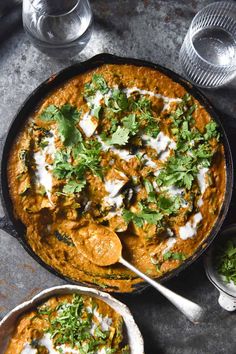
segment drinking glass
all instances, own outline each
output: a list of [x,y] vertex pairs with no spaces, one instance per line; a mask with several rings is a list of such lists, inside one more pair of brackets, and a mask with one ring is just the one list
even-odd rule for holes
[[23,25],[26,32],[30,38],[34,46],[43,52],[50,56],[61,57],[72,57],[82,50],[88,42],[91,36],[92,30],[92,11],[88,0],[23,0]]
[[236,4],[232,2],[224,2],[213,3],[202,9],[193,19],[180,51],[180,62],[185,76],[191,81],[201,87],[217,87],[227,83],[236,75]]

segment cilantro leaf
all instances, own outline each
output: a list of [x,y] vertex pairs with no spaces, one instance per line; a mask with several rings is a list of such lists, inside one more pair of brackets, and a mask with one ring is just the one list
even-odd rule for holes
[[217,249],[215,261],[216,263],[216,268],[218,272],[224,276],[224,279],[228,284],[231,280],[236,286],[236,246],[234,242],[235,241],[228,239],[224,245],[222,245]]
[[161,186],[161,185],[168,186],[175,185],[175,186],[187,188],[188,190],[191,189],[192,183],[198,172],[196,161],[192,156],[184,155],[177,155],[169,158],[164,169],[161,171],[156,180],[157,184]]
[[73,180],[70,180],[63,188],[63,193],[68,194],[72,194],[81,192],[81,190],[85,187],[86,183],[86,180],[77,181]]
[[58,107],[54,105],[48,105],[40,115],[40,119],[44,120],[44,121],[57,120],[59,115],[60,115],[60,111]]
[[167,196],[160,194],[158,197],[157,204],[160,210],[163,214],[169,215],[174,214],[177,212],[181,205],[180,200],[181,202],[181,200],[180,196],[167,197]]
[[96,175],[102,178],[102,169],[100,165],[100,161],[101,159],[100,155],[101,149],[101,143],[97,141],[89,141],[86,143],[87,144],[83,143],[78,144],[78,146],[74,147],[72,151],[73,157],[75,160],[76,164],[74,167],[74,171],[76,176],[80,179],[82,178],[86,170],[90,170]]
[[134,106],[139,110],[141,114],[139,118],[142,120],[144,120],[146,122],[145,133],[150,136],[154,138],[156,138],[158,134],[160,131],[159,127],[158,122],[153,116],[153,115],[151,107],[151,101],[144,96],[143,96],[136,102],[134,102]]
[[122,90],[118,89],[114,89],[112,92],[112,93],[111,97],[108,97],[105,101],[106,106],[110,108],[110,110],[116,113],[119,112],[127,110],[128,106],[128,100],[126,95]]
[[61,179],[67,179],[71,178],[72,175],[74,170],[72,165],[69,163],[70,157],[70,156],[69,152],[65,151],[60,151],[56,152],[53,165],[53,174],[56,178]]
[[65,146],[70,146],[76,144],[82,140],[82,136],[80,132],[76,127],[76,123],[78,122],[81,113],[74,107],[67,103],[59,108],[54,105],[49,105],[43,112],[40,116],[40,120],[41,119],[46,121],[53,120],[57,121],[58,131],[59,136],[61,140]]
[[152,224],[157,225],[160,220],[161,220],[163,216],[160,212],[150,209],[146,207],[147,208],[143,208],[139,213],[134,213],[128,210],[124,209],[122,214],[124,218],[125,222],[130,223],[128,222],[133,221],[135,225],[139,226],[137,227],[142,227],[146,221],[148,224]]
[[106,82],[103,76],[99,74],[94,74],[91,81],[90,82],[85,84],[84,87],[84,96],[87,97],[95,95],[97,91],[99,91],[103,94],[105,94],[109,91],[109,87],[108,87]]
[[129,115],[123,118],[122,120],[123,126],[129,130],[131,135],[135,135],[138,132],[139,128],[139,124],[136,120],[136,115],[134,114],[129,114]]
[[217,138],[215,139],[219,140],[220,134],[218,130],[218,126],[216,122],[214,121],[212,121],[208,123],[205,127],[205,132],[204,137],[206,141],[207,139],[207,141],[213,138]]
[[129,139],[129,135],[130,131],[126,128],[121,128],[123,127],[118,126],[117,130],[113,133],[110,139],[108,139],[107,143],[110,145],[122,145],[120,146],[127,144]]
[[124,209],[122,214],[124,219],[127,224],[132,221],[133,221],[136,226],[141,227],[143,226],[144,222],[143,218],[132,212],[128,210]]
[[168,260],[177,260],[182,261],[186,259],[186,257],[183,253],[179,252],[171,252],[170,251],[166,252],[163,256],[163,257],[165,261]]

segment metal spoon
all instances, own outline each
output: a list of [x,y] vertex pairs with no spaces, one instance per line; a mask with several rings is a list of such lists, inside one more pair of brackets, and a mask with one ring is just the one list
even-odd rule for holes
[[100,266],[108,266],[118,262],[128,268],[151,285],[164,296],[188,318],[191,322],[196,323],[200,322],[203,318],[205,311],[204,309],[195,303],[175,293],[149,277],[131,264],[122,257],[122,245],[118,236],[113,231],[106,227],[99,225],[91,224],[90,226],[83,227],[78,230],[72,230],[71,237],[76,247],[80,253],[93,263]]

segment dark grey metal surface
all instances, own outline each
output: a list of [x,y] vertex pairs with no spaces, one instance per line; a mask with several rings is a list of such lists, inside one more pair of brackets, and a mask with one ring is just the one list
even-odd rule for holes
[[[42,81],[57,71],[79,60],[84,60],[101,52],[109,52],[117,55],[134,57],[149,60],[165,66],[177,72],[181,72],[178,61],[178,54],[182,41],[193,16],[199,9],[213,1],[201,0],[197,1],[119,0],[91,0],[95,18],[95,29],[91,40],[83,52],[72,60],[58,60],[52,59],[40,53],[31,46],[21,27],[17,25],[20,16],[16,16],[16,25],[12,27],[12,33],[8,29],[0,44],[0,142],[6,131],[18,108],[30,92]],[[176,278],[166,283],[170,288],[206,307],[208,311],[206,322],[200,325],[194,325],[189,322],[152,288],[139,295],[121,296],[118,298],[129,306],[144,336],[146,354],[236,354],[236,313],[228,313],[221,309],[217,303],[218,294],[216,289],[210,284],[205,275],[201,259]],[[16,240],[4,232],[0,230],[0,312],[2,316],[17,304],[43,289],[50,286],[62,284],[65,282],[46,271],[31,258],[23,249]],[[204,93],[220,111],[223,123],[228,132],[235,151],[236,125],[236,80],[228,86],[217,90],[204,90]],[[227,222],[235,221],[234,209],[232,205]],[[0,207],[0,216],[4,215]]]

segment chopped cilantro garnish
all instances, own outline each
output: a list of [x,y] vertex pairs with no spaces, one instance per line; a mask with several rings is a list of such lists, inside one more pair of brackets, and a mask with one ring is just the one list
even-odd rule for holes
[[126,223],[128,223],[131,221],[133,221],[136,226],[141,227],[144,225],[144,222],[148,222],[146,223],[151,224],[157,225],[160,220],[162,219],[163,215],[158,211],[153,210],[148,208],[148,207],[141,206],[141,211],[136,213],[131,212],[131,211],[124,209],[123,212],[123,216]]
[[106,106],[112,111],[116,113],[119,112],[127,110],[128,106],[128,100],[126,94],[122,91],[118,89],[114,89],[112,92],[112,93],[111,97],[108,97],[105,101]]
[[126,145],[128,143],[129,137],[129,133],[130,133],[129,129],[118,126],[117,130],[112,134],[111,138],[106,141],[109,145]]
[[158,196],[157,205],[162,213],[166,215],[168,215],[175,214],[179,209],[181,205],[181,200],[180,196],[178,196],[168,197],[162,194],[161,194]]
[[205,140],[209,140],[213,138],[217,138],[215,139],[219,140],[220,134],[218,130],[218,126],[216,122],[212,121],[208,123],[205,127],[205,131],[204,138]]
[[63,188],[63,193],[68,194],[72,194],[81,192],[81,190],[85,187],[86,183],[86,180],[77,181],[73,180],[70,180]]
[[225,244],[216,251],[218,251],[216,255],[216,267],[219,274],[223,275],[226,282],[229,283],[231,280],[236,286],[236,245],[232,240],[228,240]]
[[74,107],[67,103],[60,107],[60,108],[54,105],[50,105],[44,110],[40,116],[40,119],[47,121],[53,120],[57,122],[58,129],[58,133],[61,140],[65,146],[71,146],[81,141],[82,137],[80,131],[75,127],[78,121],[81,113]]
[[84,89],[84,93],[85,97],[87,97],[95,95],[97,91],[99,91],[103,94],[105,94],[109,91],[109,87],[108,87],[106,82],[103,76],[99,74],[94,74],[91,81],[90,82],[85,84]]
[[140,115],[140,119],[145,121],[146,122],[145,133],[150,136],[154,138],[156,138],[158,134],[160,131],[158,123],[154,117],[153,116],[151,106],[151,102],[146,97],[142,97],[136,102],[134,102],[134,104],[135,108],[139,110],[141,114]]
[[74,147],[72,151],[73,157],[75,159],[76,165],[74,166],[75,172],[79,179],[83,176],[85,171],[88,170],[92,171],[93,173],[101,178],[102,178],[102,169],[100,165],[100,163],[101,157],[100,159],[101,146],[100,142],[91,140],[89,142],[83,143],[78,144],[78,146]]
[[186,259],[186,257],[183,253],[179,252],[173,252],[167,251],[169,252],[164,253],[163,258],[165,260],[177,260],[182,261]]
[[196,176],[198,172],[196,161],[192,156],[184,155],[179,156],[174,156],[169,158],[165,167],[158,176],[156,180],[158,185],[162,186],[169,186],[174,185],[179,187],[183,187],[189,190],[191,189],[193,181]]
[[68,345],[73,348],[77,346],[82,353],[91,353],[97,351],[101,345],[105,345],[106,341],[109,337],[109,331],[102,331],[98,326],[92,335],[91,333],[91,329],[93,325],[93,313],[86,310],[83,299],[80,295],[74,295],[71,303],[64,302],[46,312],[39,309],[39,314],[46,314],[49,316],[45,318],[49,323],[48,329],[46,331],[53,340],[54,346],[64,345]]
[[128,129],[131,135],[135,135],[138,132],[139,128],[139,124],[136,119],[136,115],[134,114],[129,114],[129,115],[123,118],[122,121],[124,127]]
[[70,152],[68,151],[60,151],[56,152],[53,165],[53,175],[59,179],[67,179],[71,178],[74,172],[74,169],[71,163],[69,162],[70,158]]
[[[63,151],[58,151],[55,155],[53,166],[53,175],[59,179],[65,179],[67,182],[63,189],[63,193],[67,194],[78,193],[81,191],[86,184],[85,175],[86,171],[92,171],[96,175],[102,178],[102,169],[100,165],[100,150],[101,144],[96,141],[90,141],[86,143],[80,143],[75,147],[71,150]],[[74,161],[72,164],[72,156]]]
[[154,204],[157,200],[157,196],[152,183],[148,180],[146,179],[144,180],[144,184],[147,194],[148,194],[148,198],[147,201],[150,202],[154,202]]

